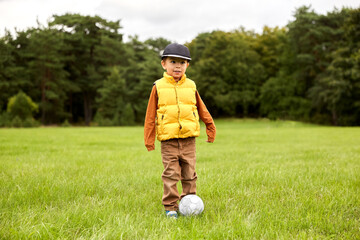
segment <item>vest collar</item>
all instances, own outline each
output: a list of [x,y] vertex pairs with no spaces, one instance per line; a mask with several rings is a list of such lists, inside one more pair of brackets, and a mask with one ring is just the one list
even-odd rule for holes
[[169,82],[173,84],[181,84],[185,81],[186,77],[186,74],[184,74],[178,82],[175,81],[173,77],[169,75],[165,72],[164,71],[163,77]]

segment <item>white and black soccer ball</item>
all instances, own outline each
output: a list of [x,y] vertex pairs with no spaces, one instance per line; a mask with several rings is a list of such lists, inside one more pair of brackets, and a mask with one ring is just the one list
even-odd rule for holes
[[183,215],[185,216],[198,215],[202,213],[204,209],[204,204],[202,200],[199,196],[195,195],[187,195],[181,199],[179,206],[179,212]]

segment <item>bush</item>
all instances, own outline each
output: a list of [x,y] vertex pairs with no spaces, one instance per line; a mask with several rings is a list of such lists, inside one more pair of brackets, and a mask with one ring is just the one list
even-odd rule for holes
[[15,118],[16,117],[20,118],[20,120],[24,120],[28,118],[32,118],[34,112],[38,112],[38,108],[39,109],[37,104],[33,102],[31,98],[21,91],[18,94],[10,98],[7,107],[7,111],[11,116]]

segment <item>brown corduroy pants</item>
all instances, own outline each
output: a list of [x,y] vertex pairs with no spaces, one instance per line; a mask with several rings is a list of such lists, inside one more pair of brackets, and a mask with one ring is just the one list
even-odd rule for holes
[[[166,210],[178,210],[178,205],[177,201],[183,197],[189,194],[196,194],[196,185],[197,175],[195,171],[196,157],[196,151],[195,136],[190,138],[180,139],[172,139],[161,142],[161,149],[162,161],[164,166],[164,170],[162,175],[162,179],[164,188],[162,203]],[[182,187],[182,193],[180,197],[177,187],[177,183],[181,180]]]

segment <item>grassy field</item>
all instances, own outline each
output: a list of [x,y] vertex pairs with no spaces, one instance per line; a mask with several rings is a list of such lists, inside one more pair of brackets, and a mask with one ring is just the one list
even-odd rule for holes
[[161,203],[162,191],[161,173],[163,169],[158,142],[155,151],[148,152],[143,144],[143,127],[0,129],[0,239],[360,239],[360,128],[345,128],[323,127],[292,122],[278,122],[230,119],[217,121],[217,138],[214,144],[206,143],[204,127],[197,143],[198,194],[205,202],[205,212],[199,217],[181,217],[175,220],[165,218]]

